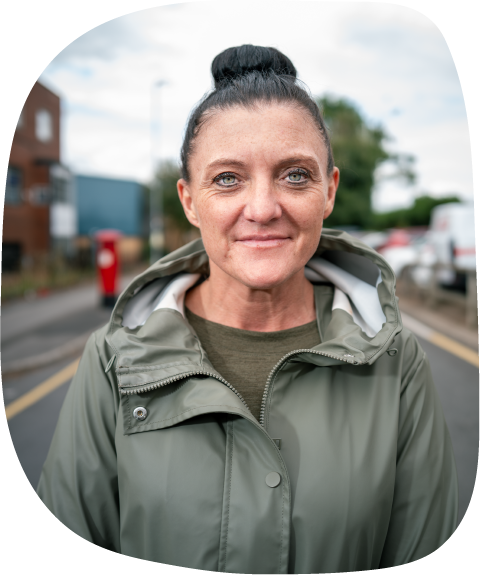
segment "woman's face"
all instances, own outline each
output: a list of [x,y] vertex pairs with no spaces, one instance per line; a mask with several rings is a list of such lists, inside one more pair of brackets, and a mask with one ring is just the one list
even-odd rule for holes
[[190,183],[179,179],[178,186],[179,196],[189,221],[200,229],[205,248],[212,265],[251,289],[269,289],[279,285],[303,270],[305,264],[315,252],[319,242],[323,221],[332,211],[339,178],[338,168],[329,178],[327,174],[327,151],[317,127],[306,111],[286,105],[266,104],[252,110],[239,107],[215,113],[202,127],[196,139],[190,162]]

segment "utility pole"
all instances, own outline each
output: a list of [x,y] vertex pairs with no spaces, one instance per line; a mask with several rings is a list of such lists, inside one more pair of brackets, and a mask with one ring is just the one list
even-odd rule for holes
[[158,164],[156,156],[156,142],[158,145],[158,132],[160,132],[159,122],[154,121],[158,116],[159,107],[155,106],[155,96],[156,90],[167,84],[164,80],[160,80],[151,85],[151,132],[152,180],[150,188],[149,200],[149,211],[150,233],[149,237],[150,251],[150,264],[154,263],[163,256],[165,243],[164,234],[163,200],[162,195],[161,182],[155,182],[155,175]]

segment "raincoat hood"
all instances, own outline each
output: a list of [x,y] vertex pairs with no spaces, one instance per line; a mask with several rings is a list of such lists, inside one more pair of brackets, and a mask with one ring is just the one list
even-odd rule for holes
[[[318,249],[305,268],[305,275],[314,284],[334,284],[334,294],[330,321],[327,326],[321,317],[317,317],[322,343],[315,348],[317,355],[308,354],[308,360],[318,365],[334,365],[343,361],[354,365],[371,364],[386,351],[402,327],[395,291],[395,277],[391,268],[379,254],[344,232],[324,228]],[[121,390],[127,391],[130,384],[125,376],[133,369],[148,362],[145,344],[154,338],[153,332],[161,314],[163,325],[173,313],[181,316],[185,332],[181,340],[182,356],[187,353],[191,369],[199,370],[206,359],[193,336],[189,337],[189,328],[184,316],[184,298],[186,291],[208,274],[209,262],[201,238],[163,258],[133,280],[121,295],[113,311],[107,338],[114,352],[122,377]],[[158,370],[153,370],[150,377],[136,378],[137,385],[146,385],[163,376]],[[167,367],[163,377],[172,377],[183,370],[185,365]],[[134,360],[131,351],[132,344],[138,348],[140,355]],[[171,359],[173,350],[167,345],[164,351]],[[154,349],[157,357],[159,349]],[[297,360],[303,359],[301,353]]]

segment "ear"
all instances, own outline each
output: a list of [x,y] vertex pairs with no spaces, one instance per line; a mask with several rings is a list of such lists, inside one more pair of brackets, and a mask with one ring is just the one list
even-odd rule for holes
[[195,206],[193,200],[190,187],[188,183],[183,178],[177,181],[177,189],[180,201],[183,207],[186,216],[190,223],[196,227],[200,228],[199,220]]
[[336,193],[339,184],[340,172],[338,168],[334,167],[332,174],[329,179],[328,186],[326,202],[324,212],[324,220],[332,213],[335,201]]

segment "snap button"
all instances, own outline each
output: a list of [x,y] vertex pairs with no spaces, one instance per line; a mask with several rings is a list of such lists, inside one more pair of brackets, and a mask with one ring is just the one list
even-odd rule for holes
[[146,419],[148,413],[146,409],[147,408],[141,407],[139,406],[134,409],[133,414],[134,418],[135,418],[140,421],[142,421]]
[[268,486],[272,488],[276,487],[280,484],[281,480],[281,476],[276,472],[271,472],[266,476],[265,481],[267,485]]

